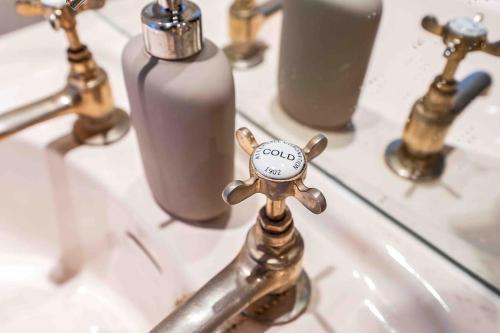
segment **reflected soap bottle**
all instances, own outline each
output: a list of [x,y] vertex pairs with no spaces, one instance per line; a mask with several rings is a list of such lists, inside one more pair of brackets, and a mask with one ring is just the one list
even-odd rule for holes
[[228,212],[228,207],[223,201],[220,194],[224,187],[233,177],[234,156],[235,96],[232,70],[223,52],[211,41],[202,37],[201,12],[198,6],[190,1],[174,0],[159,0],[146,6],[142,12],[143,34],[135,37],[126,45],[122,57],[123,70],[131,109],[133,125],[136,131],[146,177],[155,199],[164,210],[174,217],[190,221],[212,220]]
[[349,125],[356,107],[378,28],[382,10],[382,0],[285,0],[284,5],[279,71],[279,101],[281,106],[291,117],[308,126],[327,130],[344,129]]

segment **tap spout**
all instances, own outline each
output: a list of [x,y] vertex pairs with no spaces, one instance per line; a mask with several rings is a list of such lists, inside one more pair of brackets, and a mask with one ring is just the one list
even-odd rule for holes
[[77,90],[70,86],[68,86],[61,91],[51,96],[7,112],[0,115],[0,141],[22,130],[47,120],[74,112],[74,108],[79,100],[79,95]]
[[492,77],[487,73],[482,71],[478,71],[471,74],[458,83],[454,104],[454,110],[456,114],[461,113],[475,98],[481,94],[490,86],[492,82]]
[[265,281],[265,276],[260,277],[252,276],[252,272],[247,270],[246,265],[242,264],[245,254],[240,254],[237,258],[213,278],[184,305],[177,309],[153,329],[150,333],[182,333],[186,332],[197,333],[205,333],[212,332],[218,328],[229,319],[240,313],[249,305],[272,291],[271,285]]
[[175,310],[155,327],[150,333],[209,333],[219,328],[229,319],[240,313],[260,299],[267,295],[280,294],[294,287],[302,273],[303,240],[294,227],[289,210],[282,221],[287,231],[272,234],[262,226],[264,218],[268,222],[264,207],[260,212],[258,220],[247,236],[245,245],[233,261],[207,283],[184,304]]

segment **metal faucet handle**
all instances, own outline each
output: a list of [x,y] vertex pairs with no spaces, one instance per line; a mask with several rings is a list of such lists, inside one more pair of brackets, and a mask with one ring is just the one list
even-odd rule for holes
[[229,204],[234,205],[257,193],[265,194],[269,200],[282,206],[283,201],[288,197],[293,196],[313,213],[318,214],[326,210],[326,201],[322,193],[318,189],[306,187],[303,182],[306,176],[307,163],[323,152],[327,145],[327,139],[324,135],[319,134],[309,141],[303,149],[295,145],[282,140],[274,140],[258,144],[250,130],[246,128],[241,128],[236,131],[236,137],[241,147],[250,157],[250,178],[244,181],[236,180],[229,184],[223,191],[223,198]]
[[102,8],[105,4],[105,0],[16,0],[16,10],[20,15],[27,16],[44,16],[49,17],[54,11],[69,8],[75,13],[79,13],[86,10],[97,9]]
[[102,8],[105,6],[106,0],[66,0],[66,4],[70,7],[75,10],[81,11],[86,10],[93,10]]
[[488,30],[482,22],[484,18],[482,14],[477,14],[473,17],[461,17],[453,18],[442,26],[434,16],[425,16],[422,21],[422,27],[426,30],[443,38],[443,41],[447,47],[444,53],[445,57],[455,56],[463,59],[468,52],[477,51],[483,51],[493,55],[500,56],[500,41],[491,43],[487,40]]

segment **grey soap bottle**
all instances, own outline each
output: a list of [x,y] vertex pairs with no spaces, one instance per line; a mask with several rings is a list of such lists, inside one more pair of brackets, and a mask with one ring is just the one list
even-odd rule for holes
[[211,220],[228,213],[228,207],[221,198],[221,193],[227,183],[233,179],[234,157],[235,96],[232,70],[223,52],[211,41],[202,37],[201,14],[199,7],[190,1],[174,0],[159,0],[146,6],[142,12],[143,34],[131,39],[123,51],[122,62],[125,81],[130,103],[133,125],[136,131],[146,177],[154,197],[161,208],[174,217],[190,221],[200,221]]
[[279,101],[281,106],[291,117],[308,126],[329,130],[344,129],[349,125],[357,104],[382,13],[382,0],[285,0],[284,6],[279,69]]

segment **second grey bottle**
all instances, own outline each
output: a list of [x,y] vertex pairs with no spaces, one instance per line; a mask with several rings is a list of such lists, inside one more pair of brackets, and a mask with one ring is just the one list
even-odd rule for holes
[[293,118],[308,126],[324,129],[342,129],[349,125],[357,104],[379,24],[382,8],[382,0],[285,0],[284,7],[279,70],[279,99],[281,107]]
[[134,38],[127,44],[122,57],[123,68],[132,114],[132,121],[137,135],[147,181],[158,204],[168,213],[175,217],[191,221],[201,221],[214,219],[228,212],[228,207],[221,198],[223,187],[233,179],[235,103],[234,83],[231,68],[224,54],[211,41],[201,38],[201,10],[191,1],[169,1],[159,0],[146,6],[142,11],[143,34]]

